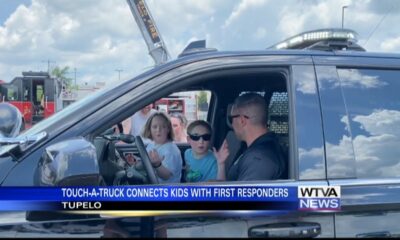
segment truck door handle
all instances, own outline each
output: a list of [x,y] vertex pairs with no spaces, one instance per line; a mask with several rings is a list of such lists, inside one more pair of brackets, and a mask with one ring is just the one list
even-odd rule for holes
[[384,237],[386,238],[388,237],[392,237],[391,233],[388,231],[382,231],[380,232],[375,232],[365,233],[361,233],[356,235],[356,238],[373,238],[373,237],[377,238],[382,237],[380,238]]
[[319,223],[311,222],[285,222],[281,223],[275,223],[262,225],[254,226],[248,229],[248,237],[255,238],[276,237],[285,238],[289,237],[304,238],[317,237],[321,232],[321,227]]

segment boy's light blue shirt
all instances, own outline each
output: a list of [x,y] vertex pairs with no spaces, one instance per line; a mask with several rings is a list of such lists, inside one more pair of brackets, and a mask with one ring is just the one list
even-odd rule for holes
[[200,159],[196,159],[193,154],[193,150],[188,148],[185,152],[184,156],[186,164],[190,166],[189,171],[186,176],[188,176],[186,178],[188,182],[198,182],[211,180],[215,180],[217,176],[217,162],[215,157],[212,151],[208,149],[208,152],[204,157]]

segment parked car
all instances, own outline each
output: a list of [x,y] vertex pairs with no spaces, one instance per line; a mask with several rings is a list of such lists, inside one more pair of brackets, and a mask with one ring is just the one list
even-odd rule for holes
[[[95,185],[104,180],[109,186],[116,183],[133,184],[155,184],[151,168],[146,169],[145,180],[114,179],[121,168],[114,162],[128,154],[143,155],[143,148],[127,136],[120,138],[112,138],[111,128],[145,106],[169,95],[184,91],[208,91],[211,96],[207,113],[207,118],[216,133],[211,138],[212,145],[218,148],[230,132],[226,119],[229,106],[237,96],[248,91],[260,93],[268,103],[268,114],[269,129],[275,132],[285,153],[288,167],[288,178],[268,181],[202,183],[207,185],[252,184],[259,186],[295,186],[312,185],[341,187],[341,212],[318,212],[300,211],[274,215],[259,211],[250,212],[230,211],[186,215],[175,211],[165,215],[135,217],[131,216],[77,215],[53,215],[49,213],[1,213],[2,219],[13,219],[0,221],[0,236],[70,237],[79,234],[83,236],[154,236],[155,232],[166,227],[168,237],[254,237],[258,236],[301,237],[305,230],[319,229],[317,233],[305,236],[332,237],[400,237],[400,199],[400,55],[365,52],[351,40],[317,42],[307,49],[269,49],[260,51],[223,52],[207,49],[201,49],[148,71],[132,79],[94,94],[70,106],[37,124],[20,135],[27,142],[4,145],[0,150],[0,186],[43,186],[76,184],[85,185]],[[69,177],[55,176],[47,182],[39,178],[47,155],[58,151],[70,155],[86,146],[96,151],[95,159],[88,157],[70,162]],[[186,144],[178,144],[182,152],[190,146]],[[231,152],[239,153],[239,144]]]

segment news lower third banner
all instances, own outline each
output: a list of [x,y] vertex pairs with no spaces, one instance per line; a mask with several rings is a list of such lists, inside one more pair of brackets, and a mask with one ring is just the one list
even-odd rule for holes
[[19,210],[40,211],[93,210],[169,210],[173,211],[186,210],[267,210],[294,211],[298,210],[307,211],[340,211],[340,186],[306,186],[296,187],[272,186],[268,187],[252,186],[117,186],[113,187],[0,187],[0,211],[14,211]]

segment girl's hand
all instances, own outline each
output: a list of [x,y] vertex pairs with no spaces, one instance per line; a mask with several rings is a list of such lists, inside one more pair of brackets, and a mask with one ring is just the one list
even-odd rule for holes
[[218,165],[225,164],[226,159],[229,155],[228,143],[225,139],[222,145],[218,151],[213,147],[213,151],[214,155],[216,157]]
[[154,149],[152,150],[150,150],[149,153],[150,160],[152,164],[153,167],[159,167],[162,161],[164,160],[165,156],[160,156],[156,150]]

